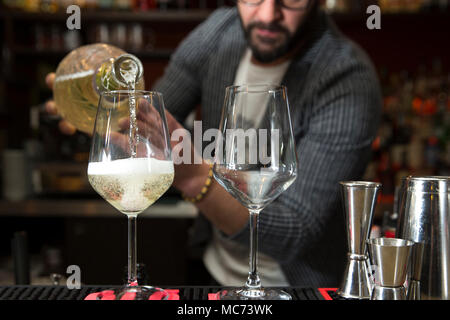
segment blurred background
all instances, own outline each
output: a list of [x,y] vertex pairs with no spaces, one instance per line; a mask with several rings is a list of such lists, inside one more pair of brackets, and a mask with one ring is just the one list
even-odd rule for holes
[[[53,96],[44,81],[46,74],[55,70],[60,60],[73,49],[85,44],[100,42],[113,44],[138,57],[144,63],[146,88],[150,89],[155,80],[161,76],[173,51],[182,39],[217,7],[234,5],[234,1],[192,0],[0,0],[0,152],[1,156],[0,245],[0,285],[28,281],[14,277],[15,258],[24,252],[31,284],[49,283],[51,274],[65,274],[68,265],[79,265],[82,272],[82,282],[86,284],[121,284],[125,275],[127,230],[125,217],[113,209],[90,188],[86,175],[90,138],[82,133],[70,137],[62,135],[57,128],[58,119],[45,113],[43,104]],[[383,120],[373,147],[373,157],[363,179],[382,182],[383,186],[376,213],[374,232],[388,236],[392,235],[396,220],[396,211],[393,205],[399,180],[408,174],[450,176],[450,86],[449,59],[450,4],[448,0],[323,0],[322,4],[342,31],[368,53],[377,69],[384,95]],[[172,189],[138,219],[138,258],[142,264],[141,275],[151,283],[163,286],[202,284],[201,257],[196,247],[187,241],[197,211],[194,206],[181,201],[176,191]],[[81,30],[68,30],[66,26],[66,9],[71,3],[81,7]],[[380,30],[368,30],[366,8],[372,4],[379,5],[382,13]]]

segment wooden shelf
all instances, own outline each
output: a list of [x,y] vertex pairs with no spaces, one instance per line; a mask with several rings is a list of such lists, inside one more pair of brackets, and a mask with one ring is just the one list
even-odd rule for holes
[[[39,59],[44,58],[62,58],[70,52],[70,50],[63,50],[65,49],[57,50],[48,49],[38,50],[33,48],[21,47],[15,47],[12,49],[12,53],[17,56],[22,57]],[[147,50],[143,49],[138,51],[134,51],[133,49],[123,49],[127,52],[137,56],[138,58],[145,59],[169,59],[172,53],[173,53],[173,49],[161,49]]]
[[[200,22],[206,19],[213,11],[211,10],[194,9],[174,10],[167,10],[133,11],[115,11],[87,10],[81,11],[81,15],[82,21],[91,22],[181,22]],[[35,12],[29,12],[6,9],[0,12],[0,19],[8,19],[30,21],[44,21],[53,22],[66,20],[69,15],[63,11],[55,13]],[[440,11],[422,11],[418,12],[382,13],[382,18],[389,19],[389,21],[393,21],[397,20],[401,21],[415,19],[421,20],[448,19],[450,16],[450,12]],[[364,12],[359,13],[331,13],[331,16],[338,22],[352,22],[365,21],[369,15]]]
[[[401,22],[408,21],[412,22],[412,20],[417,21],[415,22],[425,21],[446,20],[450,18],[450,12],[432,11],[421,11],[419,12],[411,12],[389,13],[382,13],[381,18],[382,22],[385,20],[391,22]],[[363,12],[359,13],[336,13],[330,14],[337,23],[344,22],[357,22],[366,21],[369,15]]]
[[[80,12],[82,21],[89,22],[157,22],[200,22],[206,19],[212,11],[210,10],[174,10],[137,12],[121,11],[99,11],[88,10]],[[69,15],[65,12],[49,13],[38,12],[34,13],[29,12],[5,10],[5,11],[0,12],[0,18],[27,21],[49,21],[47,22],[63,21],[67,19]]]

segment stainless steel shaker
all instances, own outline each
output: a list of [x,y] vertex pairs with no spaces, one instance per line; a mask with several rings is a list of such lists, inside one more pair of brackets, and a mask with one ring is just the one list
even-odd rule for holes
[[413,261],[412,264],[421,262],[420,285],[420,299],[424,300],[439,299],[450,300],[450,177],[441,177],[432,176],[428,177],[408,177],[406,180],[406,190],[400,209],[396,237],[409,240],[423,245],[423,251],[417,256],[422,258],[421,261]]
[[[400,214],[402,214],[404,210],[402,212],[401,208],[405,206],[407,184],[411,176],[406,176],[401,178],[401,182],[399,186],[396,186],[395,191],[394,200],[393,213],[398,215],[397,216],[397,221],[401,220],[401,218]],[[396,230],[400,230],[398,228],[399,226],[398,225]]]
[[408,288],[407,293],[407,300],[421,300],[421,294],[420,281],[421,277],[423,256],[424,248],[424,243],[414,243],[411,255],[410,267],[408,272],[409,274],[407,288]]
[[366,241],[369,237],[378,192],[381,187],[380,183],[360,181],[352,181],[348,182],[341,182],[341,189],[347,228],[347,237],[349,250],[348,257],[348,262],[341,285],[337,293],[341,296],[346,298],[369,299],[371,295],[372,287],[370,279]]

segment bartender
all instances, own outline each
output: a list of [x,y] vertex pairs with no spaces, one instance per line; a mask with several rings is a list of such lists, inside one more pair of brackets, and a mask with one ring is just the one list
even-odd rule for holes
[[[370,158],[371,145],[376,135],[381,112],[381,93],[374,68],[364,52],[341,34],[330,18],[321,10],[319,0],[239,0],[234,8],[219,8],[185,38],[172,56],[163,76],[152,89],[162,92],[169,112],[167,116],[170,131],[181,128],[186,117],[200,104],[203,128],[218,128],[226,85],[261,83],[283,84],[287,87],[299,162],[297,179],[287,190],[261,212],[259,223],[259,266],[261,281],[265,286],[301,286],[312,287],[337,286],[343,274],[346,261],[346,244],[344,220],[339,197],[339,181],[361,179]],[[192,242],[204,245],[203,262],[213,282],[226,286],[241,286],[248,277],[248,210],[216,182],[204,185],[209,173],[209,164],[176,164],[174,186],[190,201],[196,205],[201,213],[196,222]],[[60,123],[60,130],[68,134],[75,133],[75,128],[63,119]],[[51,101],[46,104],[48,112],[57,113],[57,106]],[[49,86],[53,83],[54,73],[47,76]]]

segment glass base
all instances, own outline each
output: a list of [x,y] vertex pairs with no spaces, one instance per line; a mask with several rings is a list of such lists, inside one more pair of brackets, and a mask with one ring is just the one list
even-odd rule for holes
[[149,286],[125,286],[125,287],[115,290],[115,300],[149,300],[151,296],[153,300],[168,300],[169,296],[167,292],[162,289]]
[[291,296],[283,290],[271,288],[250,288],[244,287],[242,288],[227,289],[221,290],[218,294],[218,299],[221,300],[292,300]]

